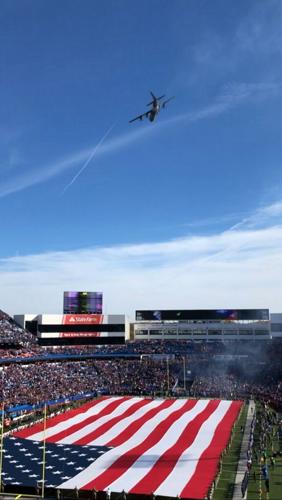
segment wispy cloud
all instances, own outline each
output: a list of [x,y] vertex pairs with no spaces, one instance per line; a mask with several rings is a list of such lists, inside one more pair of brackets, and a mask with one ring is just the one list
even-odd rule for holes
[[250,75],[250,67],[255,80],[264,80],[271,82],[281,79],[282,74],[280,60],[282,49],[282,33],[281,29],[282,19],[282,0],[268,0],[260,2],[246,2],[246,8],[242,10],[229,21],[229,29],[224,31],[215,30],[211,25],[200,34],[198,40],[191,48],[193,68],[189,64],[189,73],[183,80],[187,80],[191,83],[216,83],[244,74]]
[[[47,181],[74,167],[81,165],[86,161],[93,152],[94,146],[78,151],[59,159],[55,160],[53,163],[38,165],[34,168],[27,170],[22,174],[18,176],[14,176],[1,184],[0,189],[0,198],[7,196],[13,193],[18,192],[30,187]],[[102,155],[111,153],[119,150],[141,140],[148,134],[153,131],[148,128],[144,127],[118,136],[108,141],[101,146],[97,152],[98,157]]]
[[193,220],[189,222],[181,224],[180,227],[187,228],[193,228],[198,227],[196,228],[211,227],[216,227],[223,224],[229,224],[232,222],[238,221],[240,219],[247,216],[247,212],[233,212],[235,213],[221,214],[217,216],[202,218]]
[[250,83],[242,82],[234,82],[225,85],[219,96],[209,105],[201,109],[178,115],[167,120],[165,123],[176,123],[182,121],[194,122],[220,115],[246,102],[252,102],[264,99],[268,99],[282,93],[282,83],[280,82],[273,83],[263,82],[254,82]]
[[[171,126],[178,123],[186,122],[187,124],[218,116],[243,103],[244,102],[258,99],[267,98],[282,92],[282,83],[274,83],[260,82],[248,83],[236,82],[225,86],[219,96],[210,104],[204,107],[194,111],[180,114],[168,119],[161,120],[152,127],[147,124],[147,123],[140,127],[115,137],[101,145],[96,153],[96,157],[116,152],[139,142],[147,137],[160,132],[162,128]],[[13,176],[1,184],[0,189],[0,198],[8,195],[47,181],[76,166],[83,164],[86,162],[93,152],[93,147],[77,151],[77,152],[46,165],[38,165],[34,168],[27,170],[19,176]]]
[[[271,204],[260,207],[253,211],[238,212],[223,214],[217,216],[200,219],[183,224],[179,227],[188,228],[202,228],[204,227],[213,229],[223,225],[228,228],[229,231],[234,231],[238,229],[247,229],[262,228],[274,224],[282,224],[282,201],[276,201]],[[233,222],[235,223],[231,226],[229,225]]]
[[282,201],[268,206],[260,208],[253,217],[253,223],[259,212],[265,216],[265,227],[248,227],[244,222],[235,229],[215,233],[211,235],[189,236],[157,243],[132,244],[90,248],[64,252],[51,252],[42,254],[12,257],[0,260],[1,280],[0,301],[1,307],[11,313],[22,312],[60,312],[62,305],[62,292],[68,289],[94,289],[104,290],[106,312],[125,312],[132,317],[135,309],[141,308],[258,307],[270,307],[273,312],[281,312],[282,250]]
[[241,100],[246,99],[257,100],[264,99],[268,99],[282,93],[282,82],[278,82],[235,82],[225,85],[225,96],[222,97],[229,101],[233,97],[234,100],[238,99]]
[[232,226],[231,230],[244,229],[242,228],[249,229],[261,227],[260,228],[267,226],[270,222],[280,224],[282,221],[282,204],[281,200],[266,206],[260,207],[253,213],[245,217],[239,222]]
[[266,2],[256,2],[254,7],[245,18],[243,18],[236,32],[235,41],[242,50],[258,55],[268,55],[282,52],[282,34],[281,30],[282,16],[282,5],[280,0],[269,0]]

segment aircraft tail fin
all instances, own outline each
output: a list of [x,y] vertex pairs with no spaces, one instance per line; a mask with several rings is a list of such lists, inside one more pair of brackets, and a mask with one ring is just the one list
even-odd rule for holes
[[159,101],[165,97],[165,95],[159,96],[161,97],[156,97],[152,91],[150,91],[150,93],[153,99],[154,100],[150,102],[146,105],[148,106],[153,105],[155,102],[155,104]]

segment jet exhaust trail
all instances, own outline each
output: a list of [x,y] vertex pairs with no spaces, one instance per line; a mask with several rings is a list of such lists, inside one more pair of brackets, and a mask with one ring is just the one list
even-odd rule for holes
[[116,124],[115,122],[106,132],[102,137],[98,143],[96,145],[94,149],[91,153],[89,157],[85,162],[81,168],[73,178],[65,187],[62,192],[62,197],[68,189],[77,179],[85,169],[95,156],[100,146],[101,146]]

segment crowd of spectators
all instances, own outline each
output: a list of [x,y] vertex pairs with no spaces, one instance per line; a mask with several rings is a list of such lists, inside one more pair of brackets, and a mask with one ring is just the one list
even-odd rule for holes
[[2,369],[0,381],[0,397],[7,408],[19,405],[32,405],[39,404],[45,401],[54,400],[64,398],[96,389],[98,377],[95,368],[93,364],[83,363],[63,363],[53,364],[44,362],[25,365],[20,364],[14,365],[9,365]]
[[[83,361],[61,362],[52,363],[45,361],[28,364],[10,364],[2,368],[0,380],[0,398],[7,408],[18,405],[30,405],[39,404],[45,401],[56,400],[90,392],[105,394],[152,395],[171,395],[175,396],[184,394],[184,380],[178,376],[182,369],[179,361],[155,361],[150,359],[136,360],[117,359],[99,360],[88,359]],[[186,394],[192,397],[203,398],[249,399],[253,398],[269,404],[275,408],[282,407],[282,384],[277,382],[272,385],[254,383],[239,378],[235,375],[217,372],[213,374],[211,366],[208,374],[197,375],[190,381],[186,381]]]
[[[282,343],[277,341],[273,342],[230,342],[225,344],[221,342],[198,342],[171,340],[130,341],[124,345],[108,346],[40,347],[33,335],[19,327],[11,317],[0,310],[0,358],[2,358],[2,376],[0,380],[0,396],[7,406],[22,404],[35,404],[42,401],[51,400],[91,391],[115,394],[165,394],[170,393],[179,394],[180,389],[185,387],[187,394],[196,397],[222,397],[236,399],[246,399],[253,397],[268,403],[277,408],[282,408]],[[144,355],[141,360],[118,359],[102,360],[70,360],[73,355],[94,355],[98,353],[128,355],[135,354]],[[9,365],[10,358],[18,358],[40,357],[42,362],[26,363]],[[69,361],[53,363],[48,362],[48,355],[69,356]],[[183,377],[183,361],[184,357],[190,374],[184,385]],[[153,359],[156,354],[169,355],[169,367],[166,359],[157,361]]]
[[253,399],[270,404],[274,408],[282,407],[282,385],[277,381],[270,385],[259,383],[253,383],[249,381],[243,380],[233,375],[228,375],[225,373],[220,374],[222,375],[216,374],[203,375],[195,378],[190,389],[190,395],[194,397],[219,397],[229,399],[240,399],[244,400]]
[[15,356],[22,352],[28,353],[32,348],[36,348],[36,340],[32,334],[18,326],[14,320],[11,317],[1,310],[0,311],[0,357],[4,357],[7,356],[7,352],[10,352],[11,356]]
[[72,347],[47,348],[48,352],[64,352],[84,354],[88,352],[99,352],[108,353],[113,352],[117,354],[142,354],[147,355],[162,354],[173,355],[178,357],[185,356],[197,356],[197,358],[205,359],[211,355],[222,353],[226,350],[225,346],[220,342],[214,342],[210,343],[202,342],[196,343],[189,340],[163,340],[139,340],[129,341],[124,345],[98,346],[83,346],[71,348]]
[[137,361],[123,360],[88,360],[75,362],[52,363],[44,362],[28,364],[11,364],[2,369],[0,379],[0,400],[4,403],[6,408],[22,405],[35,405],[48,401],[52,401],[77,395],[88,393],[124,395],[122,394],[155,395],[166,394],[173,388],[176,380],[172,370],[168,371],[165,362],[155,363],[150,360]]

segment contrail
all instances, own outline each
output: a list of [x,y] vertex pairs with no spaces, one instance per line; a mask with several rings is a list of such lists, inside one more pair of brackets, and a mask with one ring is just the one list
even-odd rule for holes
[[97,144],[87,160],[85,162],[81,168],[73,178],[65,187],[62,192],[62,196],[64,195],[68,188],[72,185],[85,169],[94,157],[97,152],[98,148],[102,145],[105,140],[116,124],[115,122],[106,132]]

